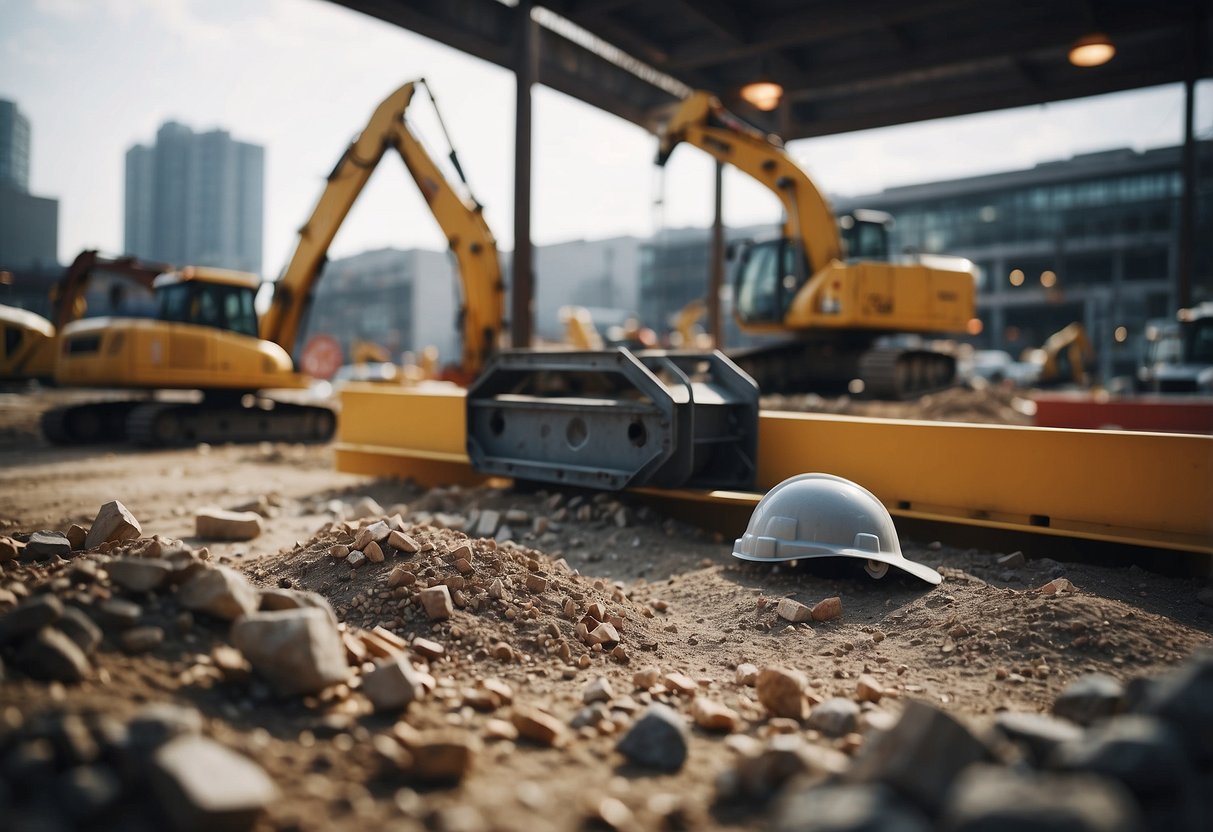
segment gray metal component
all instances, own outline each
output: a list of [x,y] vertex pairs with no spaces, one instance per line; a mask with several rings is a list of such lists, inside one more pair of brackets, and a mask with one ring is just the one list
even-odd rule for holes
[[474,468],[483,473],[609,490],[640,486],[746,488],[753,480],[756,453],[758,392],[756,385],[720,353],[672,353],[620,350],[595,352],[504,351],[493,359],[467,393],[467,450]]

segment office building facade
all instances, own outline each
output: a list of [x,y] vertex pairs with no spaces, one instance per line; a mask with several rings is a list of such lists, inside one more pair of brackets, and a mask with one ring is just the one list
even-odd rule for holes
[[28,118],[21,113],[15,102],[0,99],[0,185],[5,185],[20,192],[28,193],[29,186],[31,126]]
[[[1095,346],[1101,380],[1131,373],[1141,351],[1148,321],[1174,316],[1178,303],[1176,287],[1179,264],[1182,147],[1166,147],[1139,152],[1123,149],[1086,154],[1017,171],[890,189],[877,194],[838,201],[838,208],[866,207],[889,211],[894,217],[893,251],[953,254],[969,258],[980,268],[979,311],[984,329],[975,341],[978,346],[1006,350],[1016,357],[1071,322],[1082,322]],[[1192,285],[1192,302],[1213,299],[1213,152],[1213,141],[1198,141]]]
[[154,146],[136,145],[127,150],[125,172],[125,251],[136,256],[182,265],[202,265],[260,273],[262,264],[264,148],[235,140],[224,130],[196,133],[180,123],[168,122],[159,128]]

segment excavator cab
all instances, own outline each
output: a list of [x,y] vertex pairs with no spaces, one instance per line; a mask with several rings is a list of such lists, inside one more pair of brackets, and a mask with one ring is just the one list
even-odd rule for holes
[[893,224],[893,217],[885,212],[868,209],[854,209],[853,211],[839,215],[838,223],[846,259],[850,261],[870,261],[889,262],[889,232]]
[[165,322],[194,324],[253,337],[258,337],[258,323],[254,305],[255,296],[259,285],[254,275],[209,269],[205,273],[205,277],[196,270],[188,268],[179,272],[169,272],[157,278],[153,287],[157,297],[159,310],[158,319]]
[[783,237],[750,243],[738,252],[735,267],[734,293],[736,300],[736,312],[743,323],[776,323],[782,321],[796,294],[807,279],[808,271],[803,247],[799,241]]

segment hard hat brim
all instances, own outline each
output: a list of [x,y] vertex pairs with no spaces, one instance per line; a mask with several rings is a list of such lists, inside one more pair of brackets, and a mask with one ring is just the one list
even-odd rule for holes
[[749,554],[740,551],[742,539],[737,539],[732,555],[736,558],[754,563],[774,563],[834,557],[845,557],[882,562],[906,572],[932,585],[942,584],[942,575],[931,567],[912,561],[897,553],[874,552],[843,548],[832,551],[806,552],[775,556],[761,556]]

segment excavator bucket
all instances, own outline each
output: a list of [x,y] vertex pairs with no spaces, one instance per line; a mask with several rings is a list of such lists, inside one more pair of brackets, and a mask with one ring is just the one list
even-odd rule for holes
[[547,352],[515,351],[498,354],[467,394],[467,452],[474,468],[481,473],[610,490],[645,485],[665,487],[746,488],[753,484],[756,460],[758,392],[756,384],[720,353],[683,353],[618,349],[604,352]]

